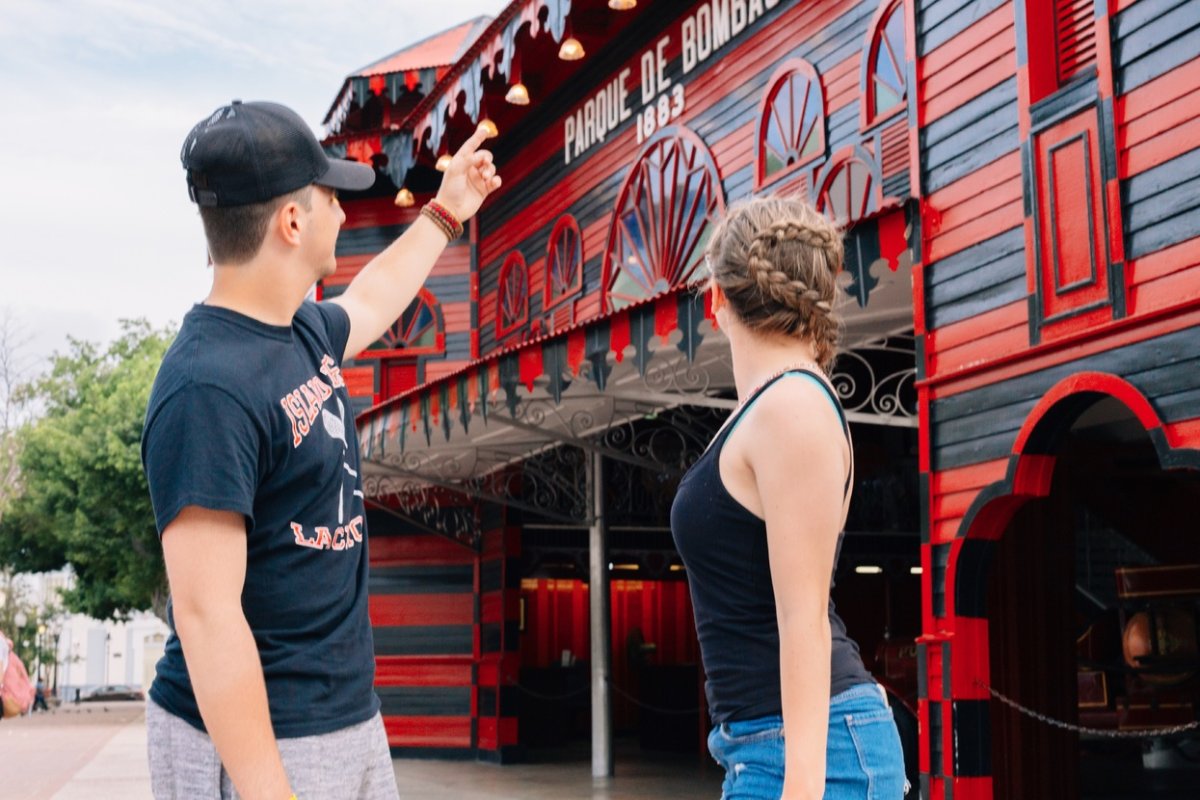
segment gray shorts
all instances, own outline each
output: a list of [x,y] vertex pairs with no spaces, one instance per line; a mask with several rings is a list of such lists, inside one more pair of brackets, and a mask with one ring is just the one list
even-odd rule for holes
[[[284,766],[295,795],[303,800],[398,800],[398,792],[382,717],[378,713],[368,721],[326,734],[277,740]],[[235,800],[239,797],[221,763],[211,738],[148,699],[146,713],[149,763],[154,800]]]

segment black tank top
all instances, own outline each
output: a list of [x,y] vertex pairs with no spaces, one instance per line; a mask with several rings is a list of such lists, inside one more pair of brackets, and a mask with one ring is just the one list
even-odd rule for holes
[[[792,369],[768,381],[742,406],[682,479],[670,512],[673,539],[686,567],[703,662],[707,676],[706,693],[712,721],[717,723],[782,714],[778,627],[765,524],[730,495],[719,474],[719,460],[724,443],[741,418],[773,383],[787,375],[798,375],[818,383],[832,399],[848,439],[848,425],[840,403],[825,381],[806,369]],[[830,599],[829,616],[832,635],[831,696],[872,679],[862,663],[856,643],[850,638]],[[842,534],[836,549],[840,555]]]

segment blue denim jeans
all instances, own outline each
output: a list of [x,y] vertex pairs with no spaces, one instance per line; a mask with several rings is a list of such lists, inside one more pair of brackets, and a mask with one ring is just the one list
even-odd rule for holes
[[[826,759],[826,779],[824,800],[900,800],[907,792],[902,749],[892,712],[881,688],[875,683],[857,685],[831,698]],[[714,728],[708,738],[709,752],[726,773],[722,788],[722,800],[778,800],[783,791],[785,752],[782,717],[776,715],[749,720],[723,723]]]

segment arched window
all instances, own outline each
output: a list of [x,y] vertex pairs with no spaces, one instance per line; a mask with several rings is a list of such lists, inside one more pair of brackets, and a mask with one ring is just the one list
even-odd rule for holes
[[905,17],[903,0],[886,0],[876,15],[868,36],[863,63],[863,109],[862,120],[864,127],[869,127],[898,113],[906,107],[907,94]]
[[722,189],[714,160],[704,143],[692,132],[681,127],[663,128],[648,141],[621,188],[611,222],[604,260],[604,285],[607,311],[618,309],[692,281],[703,258],[704,248],[715,220],[725,208]]
[[811,65],[800,59],[787,60],[776,72],[768,85],[760,115],[757,135],[758,147],[757,181],[759,185],[772,181],[781,174],[808,164],[822,156],[826,150],[824,96],[818,76]]
[[821,182],[817,198],[817,208],[842,225],[849,225],[878,210],[880,203],[880,188],[871,165],[857,155],[847,155],[838,160]]
[[497,296],[496,335],[498,339],[503,338],[526,324],[529,318],[529,285],[527,265],[521,253],[513,252],[506,259],[501,268]]
[[547,250],[544,310],[548,311],[556,307],[566,300],[578,294],[582,287],[582,269],[583,265],[582,236],[577,221],[570,215],[564,215],[557,222],[551,233]]
[[444,323],[439,303],[433,294],[422,288],[398,320],[374,343],[363,353],[364,357],[383,357],[437,354],[444,351]]

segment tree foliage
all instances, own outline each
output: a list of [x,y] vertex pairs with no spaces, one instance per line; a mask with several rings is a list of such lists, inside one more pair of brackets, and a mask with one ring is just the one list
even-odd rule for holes
[[146,321],[123,321],[121,335],[105,349],[87,341],[71,340],[66,354],[57,355],[49,372],[26,387],[26,399],[41,410],[38,418],[19,431],[20,490],[0,520],[0,560],[17,571],[38,572],[71,566],[75,574],[74,586],[62,598],[67,609],[101,619],[120,618],[133,611],[151,609],[164,618],[167,593],[165,571],[140,454],[140,442],[151,385],[174,331],[153,329]]

